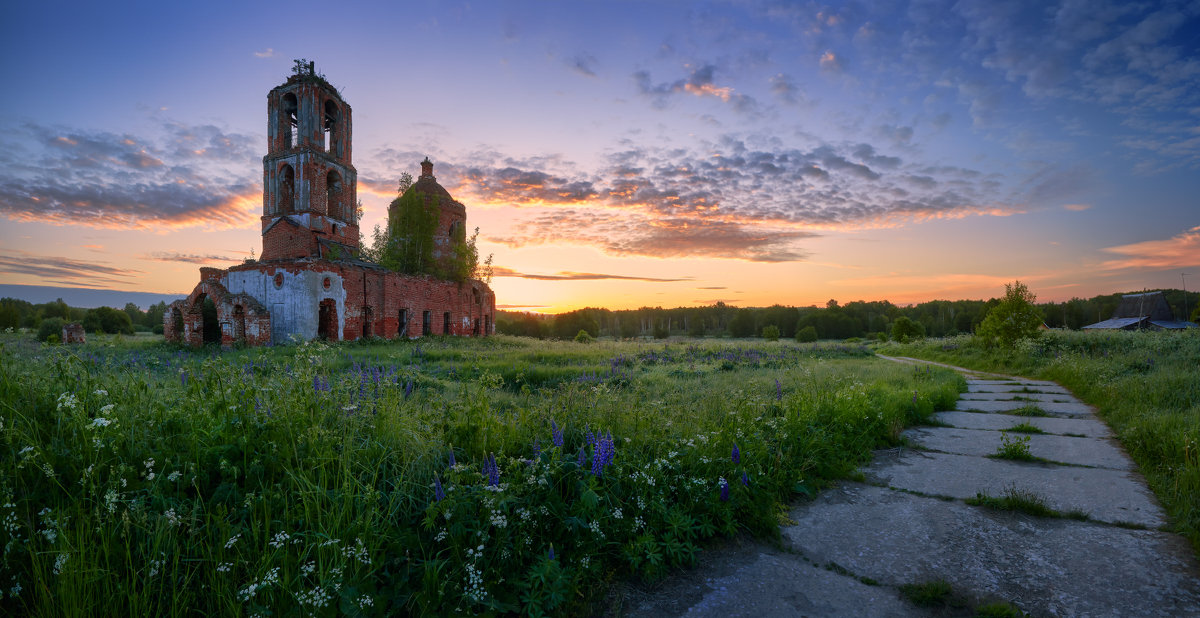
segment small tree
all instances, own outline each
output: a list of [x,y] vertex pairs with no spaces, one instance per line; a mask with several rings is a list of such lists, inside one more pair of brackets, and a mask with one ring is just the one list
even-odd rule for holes
[[814,326],[809,325],[797,330],[795,337],[796,341],[801,343],[812,342],[816,342],[818,339],[818,334]]
[[[38,329],[37,338],[39,341],[57,343],[61,336],[60,334],[64,323],[64,319],[57,317],[42,319]],[[50,341],[53,335],[55,341]]]
[[1006,294],[999,304],[992,308],[987,314],[977,330],[976,336],[987,346],[999,345],[1011,349],[1019,340],[1035,338],[1040,334],[1043,318],[1041,310],[1034,305],[1036,297],[1026,286],[1018,280],[1006,285]]
[[920,323],[916,322],[905,316],[900,316],[893,322],[891,335],[893,340],[903,343],[913,339],[923,338],[925,334],[924,328]]
[[768,341],[778,341],[780,334],[780,330],[778,326],[773,324],[764,326],[761,332],[762,338]]
[[389,209],[389,220],[386,245],[379,258],[380,266],[406,274],[434,274],[435,264],[433,259],[434,233],[438,223],[438,201],[436,196],[427,200],[422,192],[410,191],[394,199]]

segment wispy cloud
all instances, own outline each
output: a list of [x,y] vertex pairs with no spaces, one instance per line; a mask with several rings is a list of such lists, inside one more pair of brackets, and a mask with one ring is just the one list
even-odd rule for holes
[[276,53],[273,48],[268,48],[263,51],[258,52],[254,52],[254,56],[260,58],[270,58],[275,57]]
[[654,83],[649,72],[644,70],[635,72],[632,76],[637,90],[641,95],[650,98],[654,106],[661,109],[669,106],[670,96],[678,94],[687,94],[699,97],[712,97],[731,104],[736,112],[757,113],[759,107],[756,100],[746,95],[737,93],[731,86],[718,86],[713,78],[717,67],[711,63],[697,67],[691,67],[687,76],[671,82]]
[[597,77],[595,68],[599,61],[594,56],[585,53],[581,53],[565,60],[568,67],[579,74],[589,77]]
[[62,257],[31,254],[26,252],[13,252],[6,254],[0,254],[0,272],[19,275],[28,275],[48,279],[54,279],[72,285],[101,286],[111,284],[128,285],[132,279],[143,274],[143,271],[117,267],[94,261],[83,261]]
[[141,256],[141,259],[149,261],[172,262],[177,262],[195,264],[207,264],[217,262],[234,262],[241,261],[242,258],[237,258],[219,255],[190,254],[174,252],[155,252]]
[[1106,261],[1100,265],[1102,269],[1115,270],[1133,268],[1164,269],[1188,267],[1200,267],[1200,225],[1168,239],[1145,241],[1103,249],[1104,251],[1124,256],[1124,258]]
[[671,278],[660,278],[640,276],[561,271],[555,274],[522,273],[505,267],[493,267],[493,277],[509,277],[548,281],[611,280],[623,280],[653,282],[671,282],[690,281],[693,277]]

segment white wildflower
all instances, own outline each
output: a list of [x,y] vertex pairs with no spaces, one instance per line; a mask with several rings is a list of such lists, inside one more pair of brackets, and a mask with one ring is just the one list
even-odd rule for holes
[[269,543],[269,545],[275,548],[280,548],[291,538],[289,534],[283,531],[280,531],[274,535],[273,539]]
[[59,554],[55,561],[53,572],[56,575],[61,575],[70,556],[70,552],[65,552],[60,554]]

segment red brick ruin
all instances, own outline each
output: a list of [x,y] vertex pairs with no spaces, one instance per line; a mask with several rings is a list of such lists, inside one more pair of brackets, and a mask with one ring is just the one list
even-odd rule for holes
[[[264,178],[261,258],[228,269],[200,268],[201,281],[187,299],[172,303],[163,317],[166,340],[197,346],[207,343],[265,345],[318,338],[336,341],[368,337],[409,338],[439,334],[475,336],[490,335],[494,330],[495,295],[488,285],[476,279],[461,283],[432,277],[400,274],[358,259],[360,243],[357,213],[356,170],[351,161],[352,126],[350,105],[308,64],[298,63],[296,72],[284,83],[268,92],[268,151],[264,159]],[[446,259],[453,239],[466,225],[465,205],[455,201],[433,176],[433,164],[427,159],[422,162],[422,174],[409,189],[438,200],[438,223],[434,238],[435,258]]]

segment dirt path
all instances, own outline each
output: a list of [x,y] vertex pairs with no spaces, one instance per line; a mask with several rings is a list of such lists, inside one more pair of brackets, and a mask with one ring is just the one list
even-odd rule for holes
[[[972,615],[971,606],[1002,601],[1035,616],[1200,616],[1200,567],[1184,538],[1162,530],[1166,517],[1131,461],[1092,410],[1056,383],[973,372],[951,367],[966,374],[969,391],[961,395],[955,410],[936,414],[940,426],[913,428],[904,433],[912,447],[880,451],[864,472],[866,482],[846,482],[791,510],[782,550],[755,543],[730,543],[705,553],[700,565],[652,590],[629,589],[619,597],[621,616],[895,616]],[[966,606],[930,610],[916,606],[900,593],[901,585],[945,580]],[[1022,503],[1026,509],[1004,510],[969,504],[982,496]],[[1029,461],[992,457],[1007,445],[1007,451],[1030,457]],[[1025,511],[1037,504],[1061,516],[1034,516]],[[1021,423],[1043,433],[1020,433],[1007,430]],[[923,363],[915,359],[887,358],[899,362]]]

